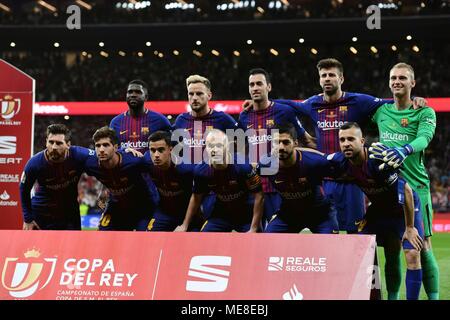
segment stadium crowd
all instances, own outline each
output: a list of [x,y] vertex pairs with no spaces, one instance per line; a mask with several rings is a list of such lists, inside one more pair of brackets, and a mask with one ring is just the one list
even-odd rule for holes
[[[196,48],[203,56],[193,55],[192,50],[175,48],[170,50],[146,49],[140,52],[123,52],[126,56],[122,56],[117,52],[109,51],[107,58],[96,52],[66,52],[62,51],[34,52],[4,52],[1,57],[25,71],[37,80],[37,101],[115,101],[123,99],[123,89],[129,79],[138,78],[146,79],[152,89],[149,97],[154,100],[185,100],[184,79],[190,74],[205,74],[212,80],[214,100],[242,99],[248,96],[247,85],[247,71],[252,68],[263,66],[273,74],[273,97],[302,99],[316,93],[320,88],[317,83],[315,64],[322,57],[332,56],[340,59],[345,67],[345,80],[344,87],[356,92],[365,92],[376,96],[387,97],[391,95],[386,81],[388,70],[386,66],[392,65],[399,61],[404,61],[413,65],[416,71],[416,79],[419,85],[415,92],[421,96],[436,97],[447,95],[446,88],[440,84],[450,82],[450,76],[446,71],[450,66],[450,61],[439,56],[450,56],[450,44],[417,44],[418,52],[412,51],[413,43],[398,44],[395,52],[388,44],[374,44],[377,54],[371,51],[370,46],[354,45],[359,51],[356,55],[350,52],[349,46],[316,46],[317,54],[312,54],[310,46],[297,46],[293,48],[276,48],[278,55],[273,55],[268,48],[253,48],[218,49],[220,56],[214,56],[211,52],[211,48]],[[235,55],[232,51],[239,51],[239,56]],[[360,68],[369,64],[371,68]],[[178,55],[172,53],[176,49]],[[162,58],[156,55],[162,53]]]
[[[222,0],[211,1],[205,0],[187,1],[185,6],[174,1],[139,1],[146,5],[137,5],[124,1],[115,1],[97,0],[91,2],[92,10],[82,10],[83,20],[87,23],[169,23],[219,21],[238,21],[292,19],[315,19],[353,17],[362,17],[366,15],[366,8],[374,4],[379,6],[384,16],[405,16],[443,14],[450,12],[449,0],[407,0],[399,2],[366,0],[362,1],[318,0],[290,0],[287,5],[281,1],[240,1],[236,3]],[[12,8],[10,12],[0,11],[0,21],[4,24],[38,25],[45,24],[65,24],[67,17],[65,13],[68,6],[74,3],[70,1],[57,1],[50,2],[56,11],[48,10],[40,6],[34,1],[3,1]]]

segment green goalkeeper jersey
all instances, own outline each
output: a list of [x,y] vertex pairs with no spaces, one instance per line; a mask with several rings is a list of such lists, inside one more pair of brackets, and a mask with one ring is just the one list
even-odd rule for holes
[[406,158],[401,169],[402,174],[414,190],[421,189],[425,187],[429,188],[429,178],[424,165],[424,150],[433,138],[436,126],[436,115],[434,110],[430,107],[421,108],[414,110],[412,107],[404,110],[397,110],[396,105],[387,103],[378,108],[372,119],[378,126],[380,142],[389,147],[399,147],[408,144],[413,147],[414,152]]

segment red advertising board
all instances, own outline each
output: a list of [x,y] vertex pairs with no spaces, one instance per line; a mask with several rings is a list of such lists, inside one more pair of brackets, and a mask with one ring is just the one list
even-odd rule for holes
[[434,214],[433,221],[433,232],[450,232],[450,213],[436,213],[438,214]]
[[[127,106],[125,101],[118,101],[114,102],[39,102],[35,104],[34,109],[35,114],[42,115],[116,115],[127,110]],[[151,101],[146,103],[146,107],[166,115],[176,115],[190,110],[187,101]],[[209,101],[210,107],[218,111],[222,111],[231,114],[239,114],[242,110],[242,105],[244,101],[240,100],[228,100],[224,101]],[[427,98],[428,104],[437,112],[450,112],[450,98]]]
[[0,59],[0,102],[1,106],[0,123],[0,229],[20,229],[22,226],[19,190],[18,186],[21,174],[27,161],[32,156],[33,136],[33,120],[34,90],[35,80],[5,61]]
[[0,231],[0,262],[1,274],[0,299],[99,300],[147,299],[156,300],[300,300],[323,299],[369,299],[371,287],[375,246],[375,236],[351,235],[267,234],[214,233],[179,233],[167,232],[143,233],[139,232],[21,231]]

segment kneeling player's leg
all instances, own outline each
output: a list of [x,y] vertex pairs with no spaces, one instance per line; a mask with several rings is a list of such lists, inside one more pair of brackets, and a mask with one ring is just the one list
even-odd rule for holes
[[337,219],[337,214],[336,210],[332,207],[329,211],[323,214],[320,219],[315,219],[316,221],[307,227],[311,230],[312,233],[325,234],[339,234],[339,227]]
[[200,231],[203,232],[230,232],[234,229],[230,222],[226,221],[224,218],[214,217],[213,216],[205,222]]
[[264,194],[264,210],[262,219],[263,229],[265,229],[267,225],[272,218],[277,212],[280,208],[281,204],[281,197],[279,193],[273,192],[269,192]]
[[111,214],[104,212],[103,212],[99,222],[98,229],[100,231],[110,231],[114,230],[112,221],[112,217]]
[[288,233],[292,232],[289,227],[289,224],[285,220],[280,217],[280,214],[275,214],[269,222],[264,230],[264,233]]
[[147,227],[147,231],[174,231],[176,227],[182,223],[179,218],[163,213],[158,210],[154,213],[154,217],[150,220],[150,222]]

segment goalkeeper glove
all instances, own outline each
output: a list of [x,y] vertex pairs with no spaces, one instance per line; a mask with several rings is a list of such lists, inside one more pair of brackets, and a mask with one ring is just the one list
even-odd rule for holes
[[379,170],[382,171],[389,168],[389,166],[385,163],[384,162],[384,157],[383,152],[384,152],[390,149],[390,148],[386,146],[379,142],[375,142],[374,144],[373,142],[369,148],[369,157],[370,159],[374,159],[380,161],[381,163],[378,167]]
[[379,142],[375,142],[374,144],[373,142],[369,148],[369,158],[371,159],[375,159],[383,161],[384,156],[383,153],[385,151],[389,150],[389,147],[386,146]]
[[394,168],[394,169],[399,167],[404,161],[406,157],[414,152],[414,150],[412,146],[408,144],[405,145],[401,147],[399,147],[391,148],[382,152],[383,157],[384,155],[383,161],[389,166]]

